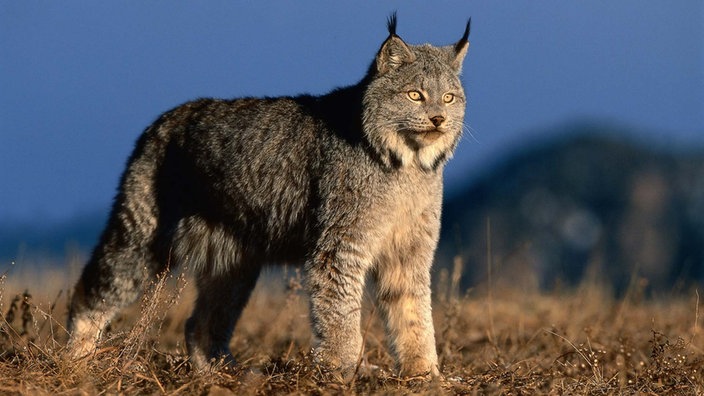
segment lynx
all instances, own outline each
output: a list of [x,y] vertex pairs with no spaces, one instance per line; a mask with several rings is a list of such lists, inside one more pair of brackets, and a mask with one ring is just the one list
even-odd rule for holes
[[218,359],[234,362],[228,347],[235,326],[264,264],[302,263],[310,300],[315,362],[332,369],[347,370],[355,366],[363,344],[359,311],[367,277],[384,321],[399,375],[439,374],[431,310],[430,270],[439,236],[444,165],[452,155],[462,133],[466,99],[459,77],[469,44],[470,20],[457,44],[442,47],[406,44],[396,33],[396,14],[388,19],[389,34],[361,82],[323,95],[269,98],[202,99],[186,103],[162,115],[140,137],[124,171],[108,222],[75,288],[69,310],[69,350],[74,358],[93,352],[102,333],[117,311],[136,300],[144,288],[144,270],[150,277],[177,264],[194,270],[198,295],[193,313],[186,323],[186,345],[195,367],[207,368]]

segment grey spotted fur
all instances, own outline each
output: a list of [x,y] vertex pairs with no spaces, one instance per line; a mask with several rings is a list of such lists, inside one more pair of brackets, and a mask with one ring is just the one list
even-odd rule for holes
[[431,313],[430,270],[439,235],[443,167],[460,140],[466,101],[459,75],[468,46],[469,22],[464,35],[454,46],[408,45],[396,33],[396,15],[389,18],[389,34],[364,78],[357,84],[317,97],[246,98],[230,100],[202,99],[184,104],[162,115],[139,139],[123,175],[107,226],[77,284],[69,312],[70,350],[74,357],[90,354],[113,314],[140,296],[146,279],[176,263],[195,269],[199,293],[194,312],[187,323],[186,340],[194,364],[206,368],[213,359],[231,359],[228,345],[235,325],[264,263],[304,263],[316,345],[313,357],[322,364],[345,370],[354,366],[361,350],[360,307],[366,275],[370,275],[401,375],[439,374]]

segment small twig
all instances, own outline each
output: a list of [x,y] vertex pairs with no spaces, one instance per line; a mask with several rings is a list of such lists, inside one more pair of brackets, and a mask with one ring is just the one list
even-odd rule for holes
[[486,225],[487,251],[486,249],[487,261],[487,278],[488,283],[487,288],[487,300],[489,319],[489,339],[491,344],[495,346],[495,329],[494,324],[493,301],[492,268],[493,264],[491,230],[491,219],[487,217]]
[[365,349],[365,345],[367,338],[376,309],[376,305],[372,305],[372,310],[367,321],[362,339],[362,344],[358,356],[357,363],[355,367],[355,370],[349,384],[347,384],[351,387],[353,386],[359,372],[363,359],[363,354]]
[[287,349],[286,353],[284,357],[284,360],[287,361],[289,360],[290,354],[293,348],[294,344],[294,340],[292,339],[289,343],[289,345]]
[[695,289],[696,300],[695,307],[695,318],[691,337],[689,343],[691,345],[693,341],[698,332],[698,327],[699,305],[699,296],[698,289]]
[[[38,333],[41,333],[47,322],[47,321],[51,321],[53,313],[59,298],[60,298],[63,292],[63,289],[60,289],[56,297],[53,301],[49,309],[49,310],[48,314],[43,312],[37,308],[43,314],[47,315],[47,318],[38,329]],[[51,333],[53,337],[53,325],[51,328]]]
[[589,367],[593,369],[593,367],[591,363],[587,357],[581,352],[577,346],[568,339],[565,337],[554,332],[550,330],[545,330],[546,332],[555,336],[561,339],[566,342],[582,357]]
[[161,390],[162,394],[166,394],[166,392],[164,388],[159,380],[150,366],[150,372],[160,390]]
[[[545,330],[550,334],[554,335],[567,342],[578,353],[590,368],[596,380],[600,383],[604,383],[603,373],[599,371],[598,363],[596,366],[589,360],[587,356],[586,356],[567,338],[549,330]],[[587,339],[588,347],[589,345],[590,352],[593,352],[589,339]]]

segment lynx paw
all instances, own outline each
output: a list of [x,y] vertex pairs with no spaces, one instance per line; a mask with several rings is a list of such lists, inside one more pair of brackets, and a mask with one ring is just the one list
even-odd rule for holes
[[225,352],[216,357],[209,358],[198,349],[191,349],[190,354],[190,360],[195,370],[202,371],[229,372],[234,371],[238,366],[236,360],[229,352]]
[[80,339],[76,339],[72,338],[67,345],[66,352],[66,356],[71,360],[77,360],[82,359],[90,355],[96,351],[96,343],[92,340],[84,338]]
[[426,359],[418,359],[406,363],[401,366],[400,376],[405,377],[427,377],[432,378],[441,377],[440,371],[439,371],[437,363],[431,361]]
[[87,316],[85,316],[74,319],[70,325],[71,331],[69,340],[67,344],[66,353],[69,358],[73,360],[77,360],[85,357],[95,352],[97,348],[98,341],[101,333],[101,327],[97,319]]

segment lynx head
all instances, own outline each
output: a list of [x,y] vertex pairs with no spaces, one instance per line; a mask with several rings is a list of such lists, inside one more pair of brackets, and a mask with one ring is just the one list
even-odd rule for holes
[[369,71],[363,101],[363,131],[385,165],[397,167],[417,166],[426,171],[434,171],[450,158],[461,136],[466,100],[459,77],[469,44],[468,40],[471,19],[467,24],[463,37],[454,45],[438,47],[427,44],[415,46],[406,44],[396,33],[396,17],[393,13],[388,22],[389,36],[382,45]]

